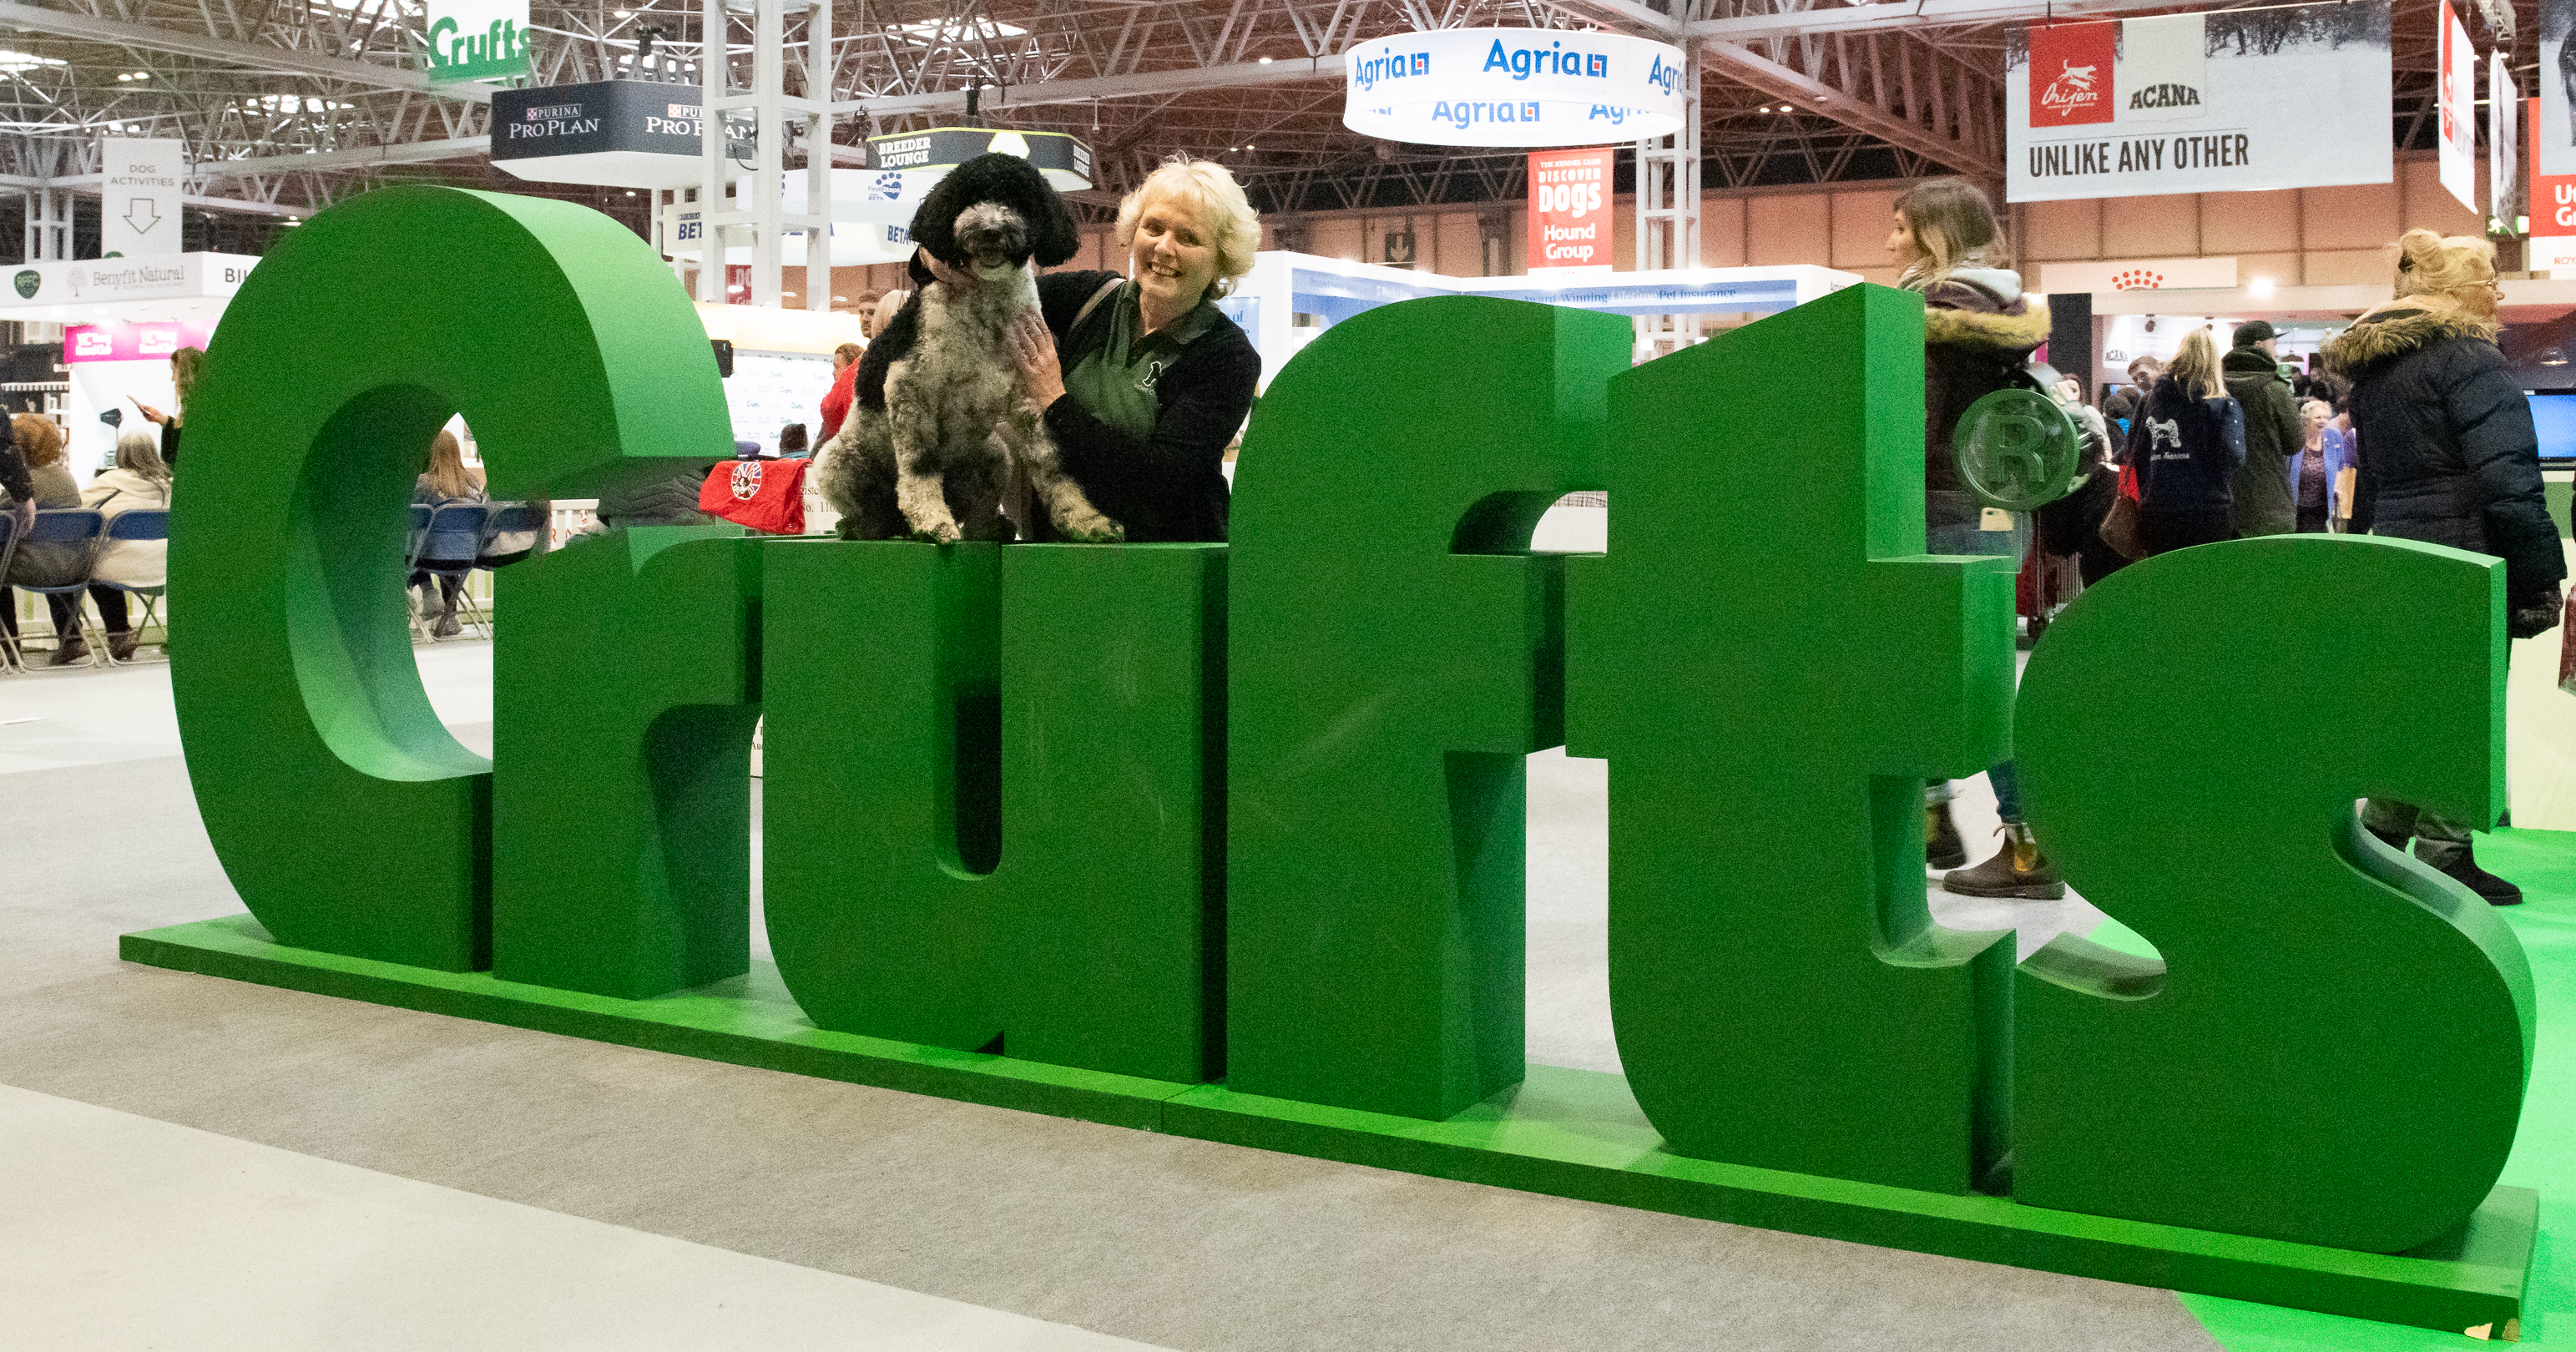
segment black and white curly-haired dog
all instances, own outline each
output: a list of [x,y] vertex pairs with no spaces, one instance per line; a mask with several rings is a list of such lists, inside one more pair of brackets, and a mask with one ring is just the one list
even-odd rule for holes
[[816,478],[824,498],[842,514],[840,533],[846,539],[1008,540],[1014,530],[1000,509],[1008,472],[1015,465],[1034,509],[1047,512],[1059,537],[1079,543],[1123,540],[1121,526],[1098,511],[1061,466],[1057,448],[1006,350],[1006,332],[1016,315],[1038,310],[1037,267],[1061,265],[1079,249],[1078,227],[1053,189],[1025,159],[995,152],[966,161],[935,186],[912,220],[912,239],[953,271],[970,273],[978,284],[961,292],[942,282],[924,286],[878,344],[899,344],[886,371],[882,408],[855,396],[842,426],[821,454]]

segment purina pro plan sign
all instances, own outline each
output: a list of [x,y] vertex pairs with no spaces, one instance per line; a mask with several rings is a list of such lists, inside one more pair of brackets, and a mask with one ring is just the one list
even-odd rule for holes
[[2007,36],[2008,200],[2017,202],[2388,182],[2394,173],[2388,130],[2370,119],[2318,118],[2319,107],[2382,107],[2390,97],[2389,11],[2386,3],[2351,2],[2081,23],[2034,23]]

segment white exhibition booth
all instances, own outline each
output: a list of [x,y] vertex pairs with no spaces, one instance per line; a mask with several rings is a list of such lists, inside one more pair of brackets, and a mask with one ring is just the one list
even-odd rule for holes
[[[32,263],[10,270],[10,286],[0,290],[0,319],[64,325],[63,374],[58,404],[72,471],[83,484],[112,460],[119,431],[138,427],[158,435],[138,414],[137,402],[168,412],[178,406],[170,375],[169,355],[182,346],[203,347],[230,298],[259,261],[256,257],[213,253],[183,254]],[[101,420],[110,409],[117,413],[118,426]]]

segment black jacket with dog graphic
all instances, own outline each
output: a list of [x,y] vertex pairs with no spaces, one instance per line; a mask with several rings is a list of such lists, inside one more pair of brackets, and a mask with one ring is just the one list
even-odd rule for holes
[[[1071,394],[1057,400],[1045,413],[1063,464],[1097,509],[1122,525],[1129,543],[1220,543],[1228,539],[1228,490],[1222,456],[1251,408],[1261,368],[1260,355],[1238,325],[1218,314],[1154,383],[1160,413],[1151,437],[1139,439],[1098,419]],[[1059,366],[1068,373],[1108,338],[1107,307],[1124,299],[1115,295],[1094,308],[1077,331],[1072,320],[1094,296],[1120,273],[1060,270],[1037,279],[1041,309],[1058,349]],[[886,372],[917,343],[919,315],[909,302],[868,347],[854,383],[854,399],[864,407],[883,410]]]

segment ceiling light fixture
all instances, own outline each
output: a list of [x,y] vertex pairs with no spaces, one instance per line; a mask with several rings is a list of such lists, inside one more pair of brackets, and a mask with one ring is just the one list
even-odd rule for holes
[[1257,57],[1257,64],[1269,64],[1273,63],[1274,58],[1267,56]]

